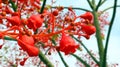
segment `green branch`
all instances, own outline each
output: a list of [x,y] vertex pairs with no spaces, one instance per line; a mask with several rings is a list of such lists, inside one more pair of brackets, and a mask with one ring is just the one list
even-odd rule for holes
[[17,9],[17,5],[15,5],[15,3],[11,0],[8,1],[11,3],[12,10],[13,9],[16,13]]
[[104,1],[100,0],[98,3],[97,8],[96,6],[96,11],[98,11],[99,7],[107,1],[108,0],[102,0]]
[[93,5],[90,1],[91,0],[87,0],[88,3],[91,8],[92,10],[94,6]]
[[75,40],[81,44],[87,52],[95,62],[99,65],[99,62],[97,60],[91,53],[83,43],[79,40],[73,36],[72,36]]
[[116,13],[117,0],[115,0],[114,5],[113,13],[112,17],[108,31],[106,42],[105,47],[104,56],[103,63],[103,67],[107,66],[106,65],[106,62],[107,58],[106,60],[107,54],[107,52],[109,40],[111,31],[115,17]]
[[[65,67],[69,67],[65,61],[62,55],[59,51],[57,51]],[[54,39],[51,39],[52,43],[55,45],[57,45]]]
[[41,58],[41,62],[42,60],[44,64],[45,63],[47,67],[54,67],[52,64],[40,50],[39,55],[40,60]]
[[[92,12],[90,10],[82,8],[74,7],[72,7],[72,9],[81,10],[89,12]],[[68,9],[70,7],[64,7],[64,9]],[[55,7],[50,7],[53,8],[57,8]]]
[[17,40],[8,36],[4,36],[4,39],[7,40],[13,41],[17,41]]
[[98,10],[102,2],[102,0],[99,0],[98,4],[96,8],[96,12]]
[[101,67],[101,66],[103,62],[103,58],[104,50],[102,38],[101,34],[100,25],[99,23],[97,11],[95,10],[96,8],[96,6],[93,10],[94,20],[94,24],[96,28],[96,36],[98,47],[100,59],[100,67]]
[[103,0],[101,3],[101,5],[105,3],[107,0]]
[[[114,8],[114,6],[110,6],[112,7],[109,7],[103,10],[101,14],[108,10],[112,8]],[[116,5],[116,7],[120,7],[120,5]]]
[[78,60],[86,66],[84,67],[89,67],[91,66],[87,63],[85,62],[87,61],[85,61],[81,58],[75,54],[70,54],[73,56]]
[[46,3],[47,0],[44,0],[43,3],[42,7],[40,11],[40,14],[42,14],[44,10]]

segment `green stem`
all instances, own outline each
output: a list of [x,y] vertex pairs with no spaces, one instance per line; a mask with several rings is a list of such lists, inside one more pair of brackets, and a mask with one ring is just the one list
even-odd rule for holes
[[54,67],[52,64],[40,50],[39,55],[39,57],[41,60],[42,61],[46,64],[47,67]]
[[[81,10],[91,12],[90,10],[82,8],[72,7],[72,9]],[[68,9],[70,7],[65,7],[63,8]],[[57,7],[53,7],[51,8],[55,8]]]
[[[65,61],[62,55],[59,51],[57,51],[65,67],[69,67]],[[56,40],[51,39],[52,43],[55,45],[57,45],[55,41]]]
[[106,60],[107,54],[107,52],[109,40],[111,31],[115,17],[116,13],[117,0],[115,0],[114,5],[113,13],[112,17],[108,31],[106,42],[105,47],[104,56],[103,63],[103,67],[106,67],[106,62],[107,58]]
[[83,43],[75,37],[73,36],[72,36],[75,40],[81,44],[87,52],[95,62],[99,65],[99,62],[98,61],[91,53]]
[[43,3],[42,7],[40,11],[40,14],[42,14],[44,10],[46,3],[47,0],[44,0]]
[[65,61],[62,55],[59,51],[57,51],[65,67],[69,67]]
[[8,1],[11,3],[12,8],[16,13],[17,9],[17,5],[15,5],[15,3],[11,0]]
[[91,66],[87,63],[85,62],[87,61],[85,61],[81,58],[75,54],[70,54],[73,56],[78,60],[86,66],[84,67],[89,67]]
[[[46,3],[47,0],[44,0],[40,11],[40,14],[42,14],[44,10]],[[38,29],[33,33],[36,34],[38,33]]]
[[93,9],[94,20],[94,24],[96,28],[96,37],[99,51],[100,61],[100,67],[101,67],[101,66],[103,62],[102,60],[103,60],[104,49],[103,44],[102,37],[101,37],[100,24],[99,24],[97,11],[95,10],[96,8]]
[[107,0],[103,0],[100,5],[104,4]]
[[[112,7],[109,7],[103,10],[101,14],[108,10],[112,8],[114,8],[114,6],[110,6]],[[116,7],[120,7],[120,5],[116,5]]]
[[7,40],[13,41],[17,41],[17,40],[12,38],[8,36],[5,36],[4,39]]
[[93,4],[89,1],[91,0],[87,0],[87,1],[90,6],[92,10],[93,8]]
[[102,0],[99,0],[98,4],[96,8],[96,12],[100,6],[102,2]]

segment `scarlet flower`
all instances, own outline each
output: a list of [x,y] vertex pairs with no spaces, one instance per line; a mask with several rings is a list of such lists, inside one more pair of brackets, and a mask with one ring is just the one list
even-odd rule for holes
[[38,56],[39,52],[38,48],[34,46],[26,45],[27,49],[28,50],[26,50],[28,54],[30,57],[34,56]]
[[90,35],[94,34],[96,31],[96,30],[95,26],[91,25],[84,24],[80,25],[83,27],[81,28],[84,33]]
[[9,17],[5,18],[9,21],[8,22],[12,24],[12,26],[16,25],[20,25],[21,23],[20,17],[18,16],[11,16],[13,17]]
[[81,18],[86,19],[90,21],[94,20],[93,19],[93,16],[91,12],[87,12],[84,14],[80,15]]
[[34,43],[34,38],[32,36],[22,35],[18,38],[22,41],[25,41],[23,42],[32,46],[34,46],[35,42]]
[[42,26],[43,20],[41,17],[41,15],[37,14],[38,15],[33,15],[29,17],[31,18],[28,18],[28,23],[27,25],[30,29],[34,29],[32,30],[36,31],[36,29]]
[[18,45],[25,51],[27,51],[28,55],[31,56],[37,56],[39,53],[38,47],[37,49],[34,45],[34,40],[32,36],[22,35],[21,35],[18,40]]
[[70,53],[74,53],[79,46],[80,45],[77,45],[73,39],[69,36],[68,36],[64,33],[63,32],[62,37],[60,41],[60,51],[64,52],[65,54],[66,55]]

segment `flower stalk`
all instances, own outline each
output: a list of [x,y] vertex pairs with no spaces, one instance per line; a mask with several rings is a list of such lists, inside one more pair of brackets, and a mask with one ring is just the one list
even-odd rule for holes
[[40,51],[39,53],[39,57],[41,60],[42,61],[46,64],[47,67],[54,67],[52,63],[48,60],[44,54]]

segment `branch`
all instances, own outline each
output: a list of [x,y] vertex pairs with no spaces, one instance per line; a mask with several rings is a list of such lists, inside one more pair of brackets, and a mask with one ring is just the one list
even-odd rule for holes
[[[90,10],[82,8],[74,7],[72,7],[72,9],[81,10],[89,12],[92,12]],[[70,7],[65,7],[63,8],[68,9]],[[57,8],[55,7],[50,7],[53,8]]]
[[[112,7],[109,7],[103,10],[101,14],[108,10],[112,8],[114,8],[114,6],[110,6]],[[116,7],[120,7],[120,5],[116,5]]]
[[[65,61],[61,53],[57,50],[58,53],[65,67],[69,67]],[[57,45],[54,39],[51,39],[52,43],[55,45]]]
[[87,52],[95,62],[99,65],[99,62],[97,60],[91,53],[83,43],[79,40],[73,36],[72,36],[75,40],[81,44]]
[[2,39],[13,41],[17,41],[17,40],[8,36],[4,36],[4,38]]
[[17,9],[17,5],[15,5],[15,3],[11,0],[9,0],[10,4],[11,2],[12,8],[16,13]]
[[116,13],[117,0],[115,0],[114,5],[113,13],[112,17],[108,31],[106,42],[105,47],[104,56],[103,63],[103,67],[107,66],[106,65],[106,62],[107,52],[109,40],[111,31],[114,21]]
[[90,1],[91,0],[87,0],[88,3],[91,8],[92,10],[94,6],[93,5]]
[[102,0],[99,0],[98,4],[96,8],[96,12],[98,10],[102,2]]
[[47,67],[54,67],[52,64],[40,50],[39,54],[39,58],[44,62],[42,63],[45,63]]
[[44,0],[43,3],[42,7],[40,11],[40,14],[42,14],[44,10],[46,3],[47,0]]
[[87,63],[85,62],[87,61],[85,61],[81,58],[75,54],[70,54],[73,56],[78,60],[86,66],[84,67],[89,67],[91,66]]
[[96,28],[96,36],[98,47],[100,59],[100,67],[102,64],[103,56],[104,52],[104,48],[101,34],[99,21],[98,19],[98,15],[96,9],[95,11],[96,8],[93,9],[94,20],[94,24]]

